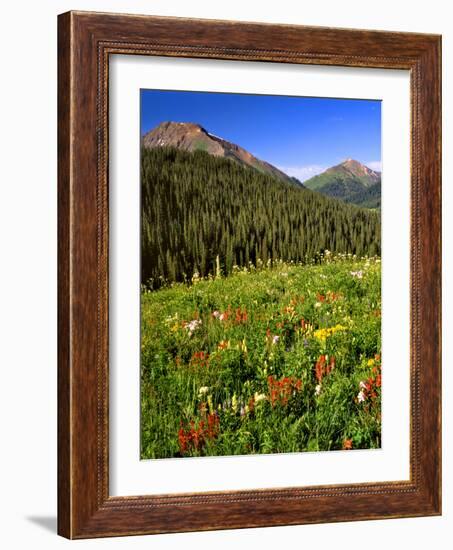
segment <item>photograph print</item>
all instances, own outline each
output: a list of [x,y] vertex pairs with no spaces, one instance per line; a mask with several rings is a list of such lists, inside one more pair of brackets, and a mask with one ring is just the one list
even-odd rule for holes
[[142,89],[140,93],[141,229],[141,427],[141,459],[157,459],[328,451],[348,451],[381,447],[381,101],[373,100],[280,96]]

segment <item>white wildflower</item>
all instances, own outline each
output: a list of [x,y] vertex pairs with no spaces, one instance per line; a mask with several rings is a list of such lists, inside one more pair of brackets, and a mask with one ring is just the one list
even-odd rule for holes
[[198,395],[201,396],[207,394],[209,390],[209,387],[207,386],[203,386],[199,388]]
[[278,342],[280,338],[278,335],[274,335],[272,341],[273,345],[276,345]]
[[364,392],[362,389],[357,396],[357,400],[359,403],[365,401],[366,397]]
[[202,323],[202,321],[197,319],[195,319],[187,323],[185,323],[184,327],[185,325],[186,330],[188,330],[189,334],[192,335],[194,331],[198,329]]
[[321,392],[321,384],[318,384],[315,389],[315,395],[319,396]]
[[267,399],[267,396],[264,394],[260,394],[257,392],[255,392],[254,396],[254,400],[255,404]]

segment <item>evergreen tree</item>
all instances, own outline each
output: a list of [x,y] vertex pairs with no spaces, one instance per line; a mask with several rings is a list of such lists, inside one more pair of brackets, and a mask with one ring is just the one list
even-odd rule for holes
[[141,253],[142,257],[142,282],[158,289],[163,280],[180,281],[190,279],[196,270],[203,276],[216,274],[218,256],[222,274],[229,275],[235,263],[242,267],[250,262],[283,260],[308,261],[327,248],[332,252],[375,255],[380,255],[380,213],[356,207],[260,173],[256,170],[244,167],[228,159],[215,157],[204,152],[191,153],[172,148],[142,149],[141,170],[142,217]]

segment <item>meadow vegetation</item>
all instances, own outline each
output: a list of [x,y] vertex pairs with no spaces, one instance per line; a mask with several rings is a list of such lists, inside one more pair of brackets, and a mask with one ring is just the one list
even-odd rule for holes
[[379,256],[357,257],[352,254],[333,254],[327,251],[312,262],[287,261],[272,259],[231,267],[228,276],[217,257],[216,269],[206,276],[196,272],[189,282],[164,282],[157,291],[143,284],[141,298],[141,457],[145,459],[193,456],[232,455],[370,448],[379,448],[381,443],[381,275]]

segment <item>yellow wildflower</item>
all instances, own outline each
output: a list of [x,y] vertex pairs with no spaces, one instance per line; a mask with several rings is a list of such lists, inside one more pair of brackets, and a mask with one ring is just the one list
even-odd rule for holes
[[231,407],[233,412],[236,413],[238,408],[238,402],[237,398],[236,393],[234,393],[232,399]]
[[207,400],[209,411],[211,414],[213,413],[215,409],[214,408],[212,399],[212,395],[208,395]]
[[328,337],[338,332],[346,330],[346,329],[347,328],[342,325],[338,324],[333,327],[326,328],[322,328],[317,330],[313,333],[314,337],[320,341],[320,342],[325,343],[327,337]]

